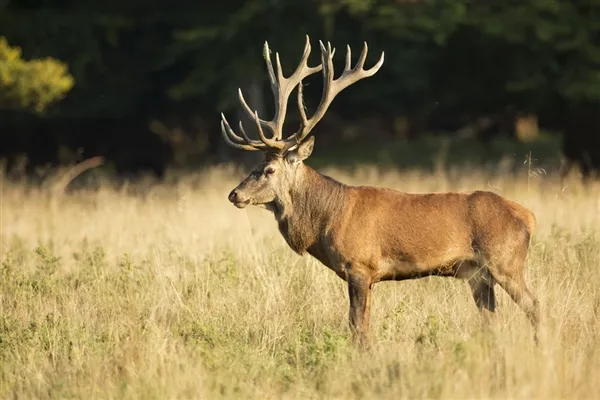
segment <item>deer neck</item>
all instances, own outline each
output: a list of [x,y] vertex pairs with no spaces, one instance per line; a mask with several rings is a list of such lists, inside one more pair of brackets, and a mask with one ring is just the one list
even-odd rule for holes
[[277,200],[274,205],[274,212],[281,233],[290,247],[297,253],[302,255],[311,247],[319,244],[320,240],[324,238],[329,228],[340,214],[344,203],[347,189],[345,185],[331,178],[321,174],[306,165],[301,165],[302,170],[298,172],[298,178],[292,185],[286,198]]

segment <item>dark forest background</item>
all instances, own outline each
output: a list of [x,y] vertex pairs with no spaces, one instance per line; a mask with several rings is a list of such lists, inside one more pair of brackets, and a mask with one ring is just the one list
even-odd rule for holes
[[[336,98],[324,120],[314,130],[317,141],[314,162],[351,165],[364,161],[403,167],[432,165],[442,148],[446,151],[448,162],[488,162],[512,156],[520,165],[527,154],[555,166],[561,158],[578,161],[585,174],[600,166],[600,0],[541,0],[519,1],[447,0],[223,0],[216,2],[181,0],[0,0],[0,157],[9,176],[35,175],[40,167],[73,164],[98,154],[106,159],[105,169],[124,175],[149,172],[161,177],[169,167],[193,170],[216,163],[252,161],[245,152],[227,147],[221,137],[219,124],[221,111],[233,122],[243,117],[237,98],[237,87],[241,87],[250,103],[265,118],[271,118],[273,105],[262,52],[264,41],[280,54],[285,74],[289,75],[300,59],[307,33],[312,42],[311,66],[319,61],[318,40],[330,41],[335,48],[336,77],[343,68],[346,43],[352,47],[354,64],[365,40],[370,45],[366,66],[371,67],[385,50],[386,60],[377,75],[353,85]],[[305,97],[313,111],[320,97],[321,79],[319,74],[306,80]],[[286,127],[294,128],[299,118],[292,95]]]

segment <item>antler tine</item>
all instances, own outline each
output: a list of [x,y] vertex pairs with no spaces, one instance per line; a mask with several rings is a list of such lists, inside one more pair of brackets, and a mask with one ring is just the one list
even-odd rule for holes
[[[248,117],[254,120],[254,113],[245,100],[241,88],[238,88],[238,97],[242,106]],[[273,126],[272,121],[267,121],[260,119],[259,120],[260,124],[265,127],[271,130],[273,130]]]
[[[221,130],[226,133],[227,133],[229,139],[237,143],[243,143],[244,141],[242,138],[235,134],[235,133],[231,128],[226,118],[222,112],[221,114],[221,120],[222,118],[221,124],[223,129]],[[227,130],[222,130],[225,129]]]
[[[277,82],[274,71],[270,56],[270,51],[267,40],[264,44],[263,54],[267,67],[269,78],[274,95],[275,95],[277,86]],[[279,59],[278,61],[278,66],[281,71],[281,69],[279,63]]]
[[363,49],[354,70],[361,70],[362,76],[358,79],[360,79],[372,76],[379,70],[382,65],[384,61],[384,53],[382,50],[381,56],[377,63],[374,66],[367,70],[364,70],[364,63],[365,63],[368,51],[368,46],[365,40],[363,47]]
[[[254,120],[256,123],[260,138],[264,145],[271,148],[279,149],[282,146],[274,140],[265,137],[264,134],[263,127],[269,129],[273,134],[273,139],[276,139],[276,126],[274,121],[267,121],[259,118],[256,111],[253,112],[245,100],[241,88],[238,88],[238,96],[241,104],[248,117]],[[277,101],[278,79],[276,78],[270,55],[270,51],[267,40],[266,42],[265,40],[263,53],[266,63],[271,87],[276,101]],[[276,59],[278,69],[277,76],[281,76],[281,66],[279,60],[278,53]]]
[[[247,135],[243,126],[242,120],[238,122],[240,131],[242,137],[238,136],[233,130],[222,112],[221,117],[222,117],[221,126],[222,133],[227,143],[231,144],[235,147],[244,149],[249,150],[264,150],[268,149],[268,145],[263,142],[250,139]],[[259,125],[259,133],[261,134],[261,138],[265,138],[262,132]]]
[[288,78],[284,78],[281,66],[278,53],[276,53],[276,61],[278,70],[277,75],[278,83],[276,87],[273,87],[273,94],[276,99],[276,107],[275,116],[273,120],[275,124],[274,138],[278,140],[282,140],[282,131],[287,109],[287,105],[289,97],[294,88],[299,85],[304,78],[322,70],[323,66],[319,65],[314,67],[309,67],[307,63],[311,52],[310,38],[307,34],[303,54],[294,72]]
[[349,45],[347,45],[346,60],[345,66],[344,70],[350,70],[351,68],[351,49]]
[[243,126],[243,125],[242,121],[238,121],[240,131],[243,139],[245,143],[249,144],[255,148],[263,150],[267,148],[267,146],[263,143],[262,142],[253,140],[248,137]]
[[243,144],[237,141],[237,139],[241,139],[235,134],[229,125],[226,119],[222,118],[221,125],[221,129],[222,135],[226,143],[233,147],[245,150],[253,151],[262,150],[259,148],[255,147],[250,144]]
[[278,148],[278,149],[282,147],[281,143],[277,142],[277,140],[272,140],[266,137],[264,134],[257,111],[255,109],[254,114],[254,118],[261,141],[267,146],[273,148]]
[[382,52],[379,61],[371,68],[365,71],[364,66],[368,51],[368,44],[364,42],[363,49],[354,68],[351,68],[351,50],[349,45],[347,45],[346,61],[344,70],[342,74],[339,78],[334,80],[333,57],[335,53],[335,49],[332,50],[329,41],[327,48],[320,41],[322,63],[323,67],[323,91],[320,104],[312,117],[308,119],[302,105],[302,86],[300,85],[298,89],[298,105],[300,110],[301,122],[300,128],[296,133],[286,140],[288,148],[294,145],[294,143],[300,143],[311,131],[314,127],[323,117],[334,98],[338,94],[344,89],[354,83],[362,79],[373,76],[380,68],[384,61],[384,52]]

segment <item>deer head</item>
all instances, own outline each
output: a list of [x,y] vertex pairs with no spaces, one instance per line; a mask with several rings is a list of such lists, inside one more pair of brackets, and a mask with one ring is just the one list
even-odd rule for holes
[[[314,127],[323,117],[336,95],[351,84],[375,74],[383,64],[384,58],[383,51],[377,64],[368,70],[363,69],[368,49],[366,42],[355,66],[351,69],[351,49],[347,46],[346,61],[344,71],[338,79],[334,79],[333,58],[335,51],[328,42],[326,47],[320,40],[321,64],[310,68],[307,62],[311,51],[310,40],[307,34],[303,55],[295,71],[287,79],[283,75],[278,53],[276,53],[277,72],[273,67],[267,41],[263,46],[270,83],[275,103],[275,114],[272,120],[268,121],[259,118],[257,111],[253,112],[246,102],[239,88],[239,100],[246,114],[255,122],[260,140],[253,140],[248,137],[240,120],[239,125],[240,136],[234,132],[222,113],[221,129],[224,140],[231,146],[248,151],[264,151],[264,159],[229,195],[229,200],[240,209],[248,205],[269,206],[284,202],[293,186],[302,184],[304,167],[303,161],[311,155],[314,144],[314,137],[307,138]],[[302,79],[323,70],[323,90],[320,103],[311,118],[307,117],[303,104]],[[284,139],[282,133],[289,96],[297,85],[297,103],[301,119],[300,126],[296,132]]]

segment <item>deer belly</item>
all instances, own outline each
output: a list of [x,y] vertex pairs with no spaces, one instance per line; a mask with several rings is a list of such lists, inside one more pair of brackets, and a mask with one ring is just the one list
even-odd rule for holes
[[470,255],[465,254],[452,257],[434,257],[426,259],[409,260],[382,258],[379,263],[376,276],[378,280],[400,280],[420,278],[434,275],[443,276],[449,276],[454,274],[456,269],[457,264],[473,259]]
[[412,279],[424,275],[430,275],[426,272],[430,269],[409,261],[391,259],[381,259],[377,269],[376,280],[380,281],[391,280],[397,280]]

